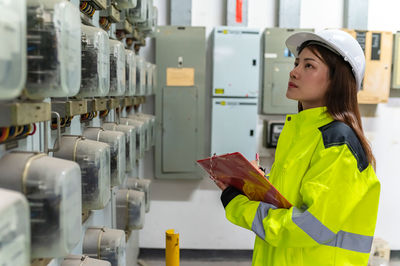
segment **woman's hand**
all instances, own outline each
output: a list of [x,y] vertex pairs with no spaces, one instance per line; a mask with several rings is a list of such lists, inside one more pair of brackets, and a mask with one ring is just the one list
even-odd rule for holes
[[228,185],[220,181],[216,180],[214,180],[215,184],[223,191],[224,190],[228,187]]

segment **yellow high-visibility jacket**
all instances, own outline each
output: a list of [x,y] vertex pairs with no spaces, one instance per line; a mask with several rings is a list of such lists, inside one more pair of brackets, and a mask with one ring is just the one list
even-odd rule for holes
[[288,115],[276,149],[275,161],[269,175],[269,181],[294,205],[289,209],[277,208],[273,205],[257,201],[251,201],[239,191],[232,187],[225,189],[221,196],[228,220],[237,225],[253,231],[256,235],[252,265],[262,266],[296,266],[307,265],[311,266],[326,265],[367,265],[376,223],[380,188],[380,184],[372,167],[368,162],[363,149],[353,130],[343,122],[333,121],[325,106],[306,110],[294,115]]

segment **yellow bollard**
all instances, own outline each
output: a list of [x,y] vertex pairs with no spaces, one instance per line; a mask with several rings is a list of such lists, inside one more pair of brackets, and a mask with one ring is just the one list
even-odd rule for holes
[[166,262],[166,266],[179,266],[179,258],[180,254],[179,245],[179,234],[174,232],[174,229],[170,229],[166,231],[166,250],[165,254]]

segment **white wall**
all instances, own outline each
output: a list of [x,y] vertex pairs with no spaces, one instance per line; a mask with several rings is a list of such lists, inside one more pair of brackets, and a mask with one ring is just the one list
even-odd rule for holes
[[[206,176],[203,180],[195,181],[153,180],[151,196],[152,200],[151,210],[147,215],[144,229],[140,231],[140,246],[148,248],[165,248],[165,230],[172,228],[180,233],[180,248],[203,249],[252,249],[254,238],[252,233],[231,224],[225,219],[223,208],[219,200],[220,192]],[[400,153],[400,98],[392,97],[387,104],[383,104],[368,106],[361,106],[365,131],[372,144],[377,161],[377,173],[382,185],[378,221],[375,235],[389,241],[392,249],[400,250],[400,212],[397,206],[400,201],[400,194],[398,190],[400,186],[400,180],[396,166]],[[342,28],[343,14],[343,0],[320,1],[316,0],[302,0],[300,26],[319,30],[325,28]],[[394,31],[400,30],[400,22],[395,11],[399,10],[400,2],[395,0],[369,0],[369,16],[368,25],[369,29]],[[221,25],[225,20],[225,1],[205,0],[192,0],[192,22],[194,26],[207,26],[207,37],[214,26]],[[250,0],[249,5],[249,27],[273,27],[275,22],[275,0]],[[168,6],[165,0],[155,0],[155,5],[159,8],[160,20],[160,25],[165,25],[168,20]],[[146,157],[146,167],[140,171],[145,178],[153,178],[153,154],[149,153]],[[153,60],[154,46],[149,46],[140,53]],[[210,75],[207,77],[207,90],[208,96],[210,89]],[[153,107],[153,100],[144,107],[150,111]],[[210,60],[210,51],[208,51],[206,60]],[[205,116],[209,123],[209,112]],[[274,154],[265,150],[263,154]],[[259,151],[264,149],[259,145]],[[261,131],[261,122],[258,127]],[[204,145],[210,146],[209,142]]]

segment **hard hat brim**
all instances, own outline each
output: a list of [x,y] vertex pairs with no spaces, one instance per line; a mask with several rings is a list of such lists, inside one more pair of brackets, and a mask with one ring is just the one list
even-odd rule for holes
[[314,33],[310,32],[299,32],[292,35],[287,39],[285,43],[287,47],[295,57],[299,57],[299,49],[304,42],[311,41],[316,41],[324,44],[327,46],[331,47],[331,50],[336,51],[334,52],[338,53],[330,43],[329,43],[318,35]]

